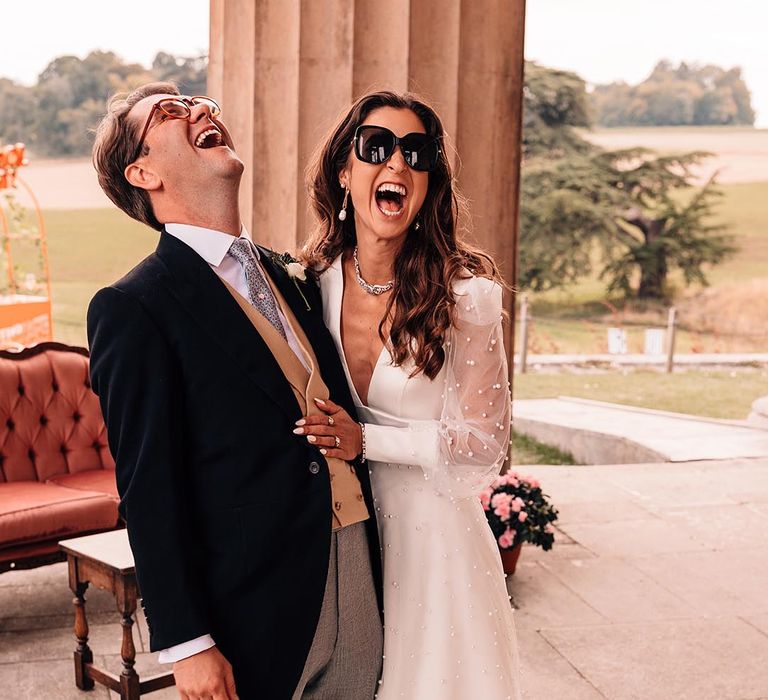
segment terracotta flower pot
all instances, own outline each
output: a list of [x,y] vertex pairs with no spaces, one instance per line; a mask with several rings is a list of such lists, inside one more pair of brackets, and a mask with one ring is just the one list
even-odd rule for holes
[[522,548],[522,542],[515,544],[512,548],[506,549],[499,549],[503,566],[504,573],[508,575],[514,574],[516,567]]

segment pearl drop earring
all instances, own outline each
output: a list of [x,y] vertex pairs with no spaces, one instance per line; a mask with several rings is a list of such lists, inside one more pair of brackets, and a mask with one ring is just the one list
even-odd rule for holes
[[342,222],[346,220],[347,216],[347,210],[346,212],[348,198],[349,194],[349,189],[347,189],[345,185],[341,185],[345,188],[345,193],[343,202],[342,207],[338,214],[338,219]]

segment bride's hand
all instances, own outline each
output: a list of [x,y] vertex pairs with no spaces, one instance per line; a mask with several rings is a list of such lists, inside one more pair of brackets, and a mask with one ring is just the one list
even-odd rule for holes
[[362,453],[362,430],[360,425],[352,419],[342,407],[329,400],[313,399],[324,415],[305,416],[295,423],[298,427],[294,430],[295,434],[306,435],[309,442],[319,447],[323,455],[349,461],[353,460]]

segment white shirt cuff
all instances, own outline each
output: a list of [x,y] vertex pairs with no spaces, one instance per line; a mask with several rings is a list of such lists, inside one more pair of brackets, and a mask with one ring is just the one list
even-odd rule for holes
[[211,636],[207,634],[194,639],[160,651],[158,659],[159,663],[174,663],[204,651],[214,646],[215,643]]

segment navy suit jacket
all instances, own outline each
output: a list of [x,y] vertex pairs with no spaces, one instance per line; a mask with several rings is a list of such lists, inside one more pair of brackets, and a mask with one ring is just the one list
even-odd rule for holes
[[[302,672],[319,617],[328,567],[332,518],[329,472],[322,454],[303,437],[291,433],[302,413],[289,385],[266,344],[209,265],[184,243],[163,231],[156,251],[119,281],[95,294],[88,311],[92,385],[100,400],[116,464],[121,516],[125,519],[150,632],[150,648],[158,651],[209,633],[233,666],[240,697],[290,698]],[[291,307],[313,347],[331,397],[354,417],[355,409],[335,345],[322,320],[321,297],[313,281],[301,286],[311,311],[281,265],[260,248],[262,264]],[[376,523],[373,517],[367,522],[374,575],[381,603],[381,566]],[[367,467],[355,464],[369,512],[374,513]]]

